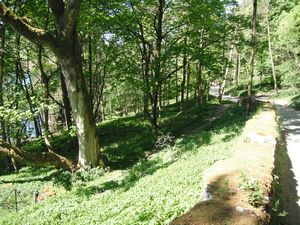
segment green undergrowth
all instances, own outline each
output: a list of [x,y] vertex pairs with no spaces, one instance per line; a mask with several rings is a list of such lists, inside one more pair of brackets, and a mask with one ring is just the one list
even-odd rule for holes
[[295,87],[286,87],[282,88],[280,91],[279,89],[279,94],[276,96],[273,97],[282,98],[290,98],[299,94],[299,89]]
[[[264,78],[261,83],[259,80],[255,80],[253,85],[252,90],[253,94],[256,94],[272,92],[273,90],[273,81],[268,78]],[[242,83],[237,86],[236,85],[232,85],[227,88],[226,89],[225,93],[232,96],[243,97],[247,96],[248,92],[248,84],[246,83]]]
[[288,105],[288,106],[293,108],[297,110],[300,110],[300,95],[295,95],[297,96],[292,97],[289,102]]
[[[146,158],[142,159],[127,169],[106,171],[99,169],[87,172],[83,171],[73,175],[52,169],[41,169],[25,168],[18,174],[0,176],[0,181],[13,182],[12,186],[0,184],[0,198],[13,188],[17,188],[28,195],[27,200],[30,205],[22,208],[18,213],[0,210],[0,224],[77,224],[101,224],[105,225],[120,224],[167,224],[175,218],[187,211],[200,200],[202,174],[204,170],[219,160],[230,157],[232,146],[240,138],[241,130],[245,123],[245,114],[243,109],[233,105],[222,117],[203,130],[199,130],[182,134],[178,134],[172,146],[166,147]],[[36,204],[30,203],[32,192],[43,189],[55,191],[56,195]],[[166,125],[166,131],[179,129],[183,125],[176,125],[176,116],[174,116],[173,129]],[[203,119],[198,121],[200,126],[206,120],[202,109]],[[185,126],[189,126],[192,120],[188,121]],[[182,120],[185,120],[183,115]]]
[[[209,104],[198,107],[187,107],[187,109],[182,112],[178,112],[178,106],[175,104],[165,107],[159,119],[160,132],[153,132],[148,120],[144,120],[142,116],[138,116],[126,117],[104,121],[98,125],[98,130],[101,148],[102,156],[106,165],[113,169],[123,169],[133,165],[145,156],[145,151],[152,151],[156,140],[161,133],[165,134],[169,133],[173,136],[180,136],[183,128],[193,125],[198,126],[211,116],[211,115],[218,106],[213,100]],[[78,147],[77,138],[70,135],[70,134],[66,132],[55,136],[52,139],[52,144],[56,152],[60,154],[76,160],[78,152]],[[23,147],[24,150],[34,152],[46,151],[46,147],[43,140],[36,140],[26,143]]]

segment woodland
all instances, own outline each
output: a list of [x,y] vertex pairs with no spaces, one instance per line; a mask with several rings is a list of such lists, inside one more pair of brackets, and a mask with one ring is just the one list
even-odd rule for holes
[[[255,95],[287,98],[291,107],[300,110],[300,2],[296,0],[144,0],[46,0],[1,0],[0,8],[0,183],[8,184],[21,191],[20,197],[29,202],[34,192],[43,192],[48,199],[38,204],[19,204],[19,214],[7,209],[0,210],[0,224],[167,224],[190,208],[197,200],[202,171],[217,161],[229,157],[231,147],[240,136],[244,123],[258,110],[254,100]],[[240,105],[233,103],[223,97],[229,95],[238,97]],[[0,190],[0,200],[9,194],[9,188]],[[211,87],[216,87],[217,92],[212,95]]]

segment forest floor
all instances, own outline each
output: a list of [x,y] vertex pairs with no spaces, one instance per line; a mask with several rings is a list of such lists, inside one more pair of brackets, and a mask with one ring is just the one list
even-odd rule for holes
[[[167,109],[161,119],[160,123],[165,134],[169,133],[174,137],[173,142],[159,149],[153,148],[153,142],[157,136],[148,130],[148,123],[143,121],[140,117],[130,117],[113,120],[102,124],[99,131],[106,132],[101,135],[103,155],[111,162],[111,169],[104,171],[98,168],[88,172],[82,171],[72,175],[66,172],[58,171],[53,168],[38,168],[27,167],[16,173],[0,176],[0,200],[4,199],[15,189],[19,190],[18,201],[19,213],[13,212],[15,202],[12,195],[6,203],[6,208],[0,210],[0,224],[141,224],[168,224],[175,218],[186,212],[200,200],[203,171],[217,161],[231,157],[233,145],[241,138],[241,131],[245,124],[245,109],[235,105],[230,107],[216,104],[208,104],[207,106],[198,108],[193,107],[179,114],[176,106]],[[67,148],[68,140],[66,135],[54,140],[60,142],[61,147],[68,151],[72,150],[72,141]],[[34,151],[40,148],[40,143],[30,143],[27,147]],[[35,191],[39,191],[38,203],[34,204],[32,196]],[[152,152],[146,158],[141,156],[147,151]],[[25,202],[21,202],[21,197]]]
[[285,205],[285,209],[288,213],[287,217],[286,224],[295,225],[300,225],[300,112],[287,106],[288,102],[285,100],[279,99],[275,99],[274,102],[275,106],[276,106],[280,116],[282,125],[284,129],[287,152],[286,167],[286,172],[284,181],[283,185],[283,190],[286,197]]

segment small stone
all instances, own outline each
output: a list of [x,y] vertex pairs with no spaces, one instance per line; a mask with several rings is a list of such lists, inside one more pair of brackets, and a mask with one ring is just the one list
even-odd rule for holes
[[248,208],[246,208],[239,206],[237,206],[235,207],[237,212],[244,214],[252,213],[252,210]]
[[202,193],[201,201],[207,201],[213,199],[213,198],[212,194],[208,192],[207,188],[205,188]]

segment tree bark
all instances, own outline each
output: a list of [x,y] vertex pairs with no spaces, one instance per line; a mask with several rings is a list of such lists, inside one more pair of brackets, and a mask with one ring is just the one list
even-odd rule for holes
[[[61,87],[62,93],[62,97],[64,108],[64,112],[66,124],[68,129],[71,127],[72,123],[71,108],[70,101],[68,96],[67,87],[65,81],[65,79],[62,72],[60,72]],[[60,68],[59,68],[60,70],[62,69]]]
[[229,70],[229,63],[231,62],[233,53],[233,44],[230,49],[229,59],[225,66],[226,69],[225,70],[224,78],[222,83],[219,97],[219,102],[223,101],[222,100],[222,96],[223,98],[224,93],[228,78]]
[[[3,90],[4,72],[4,65],[5,61],[4,59],[5,53],[4,55],[5,49],[6,36],[5,26],[3,23],[0,28],[1,42],[0,59],[0,106],[3,106]],[[6,141],[7,140],[7,136],[5,126],[5,122],[3,118],[1,118],[0,121],[1,128],[1,132],[2,140]]]
[[93,77],[92,62],[93,58],[92,51],[92,39],[90,35],[88,38],[88,66],[89,82],[89,93],[91,97],[92,100],[93,98]]
[[[29,100],[28,96],[30,97],[30,95],[34,94],[34,91],[31,76],[29,69],[29,63],[30,59],[28,58],[30,57],[29,55],[28,48],[26,52],[27,57],[26,61],[26,72],[28,80],[27,79],[28,86],[26,85],[23,86],[26,88],[26,94],[28,99],[27,100],[29,104]],[[40,115],[38,114],[39,115],[34,115],[33,120],[34,124],[36,137],[40,137],[42,134],[40,120]],[[32,102],[31,97],[30,100],[30,101],[34,110],[35,107],[37,106],[33,103]],[[32,110],[30,111],[34,114],[34,111]],[[29,84],[28,82],[29,80]]]
[[253,6],[252,25],[251,44],[251,49],[250,64],[248,82],[248,90],[247,109],[247,113],[246,111],[247,117],[249,117],[252,109],[252,101],[253,95],[252,91],[253,81],[254,65],[254,61],[256,45],[256,25],[257,7],[257,0],[253,0]]
[[198,106],[202,104],[203,104],[203,89],[202,85],[203,87],[202,71],[202,63],[199,61],[196,65],[197,74],[196,79],[196,89],[197,94],[196,105]]
[[237,49],[236,52],[236,58],[235,73],[235,82],[237,88],[239,85],[240,69],[240,55]]
[[44,87],[44,104],[42,109],[43,111],[43,125],[45,132],[45,133],[49,133],[49,108],[48,110],[50,94],[49,83],[49,79],[44,70],[43,64],[42,61],[42,55],[43,47],[40,45],[38,48],[38,63],[40,71],[41,80]]
[[190,84],[190,73],[191,75],[190,67],[190,63],[188,63],[187,68],[187,85],[186,96],[186,100],[187,104],[189,100]]
[[[202,66],[203,66],[200,60],[199,59],[196,65],[196,100],[196,105],[198,106],[204,103],[203,95],[203,81]],[[204,28],[202,28],[200,33],[199,42],[199,47],[202,48],[203,48],[204,40],[204,32],[205,32]]]
[[[43,98],[44,104],[42,108],[43,112],[43,119],[44,119],[42,124],[45,131],[45,135],[47,136],[48,135],[50,131],[49,130],[49,106],[50,100],[49,102],[50,94],[50,90],[49,86],[50,80],[46,73],[44,69],[43,62],[43,47],[40,43],[38,46],[38,62],[40,73],[42,83],[44,87],[44,94]],[[46,14],[45,23],[44,28],[45,26],[45,31],[48,27],[49,13],[49,9],[48,9]]]
[[94,167],[99,165],[99,152],[100,148],[98,138],[97,131],[94,119],[90,97],[86,88],[82,70],[82,65],[80,52],[78,52],[79,49],[75,50],[77,46],[74,46],[68,49],[74,49],[74,51],[69,51],[65,50],[65,55],[60,56],[59,59],[65,79],[74,119],[76,124],[79,146],[79,166],[84,168],[87,167]]
[[143,73],[144,79],[144,89],[145,87],[144,94],[144,111],[143,109],[144,115],[144,119],[149,118],[149,103],[150,87],[149,80],[150,70],[150,66],[151,56],[150,45],[148,48],[148,53],[147,50],[147,46],[143,41],[143,49],[144,67],[144,75]]
[[155,20],[154,26],[156,33],[156,42],[154,54],[154,68],[153,72],[154,72],[152,92],[152,128],[155,130],[159,129],[158,128],[157,118],[158,116],[158,99],[159,91],[161,83],[160,78],[161,80],[161,49],[163,38],[163,19],[165,4],[165,0],[160,0],[158,1],[159,5],[157,15],[157,21]]
[[176,68],[175,79],[176,80],[175,87],[175,93],[176,103],[178,106],[178,70],[177,72],[178,66],[178,59],[176,55],[176,66],[175,70]]
[[[186,53],[184,53],[183,60],[183,70],[181,88],[181,106],[180,104],[181,111],[183,111],[185,107],[184,97],[185,95],[186,78],[187,74],[187,57]],[[186,41],[185,42],[186,44]]]
[[269,18],[268,13],[269,15],[269,6],[268,4],[267,21],[267,25],[268,41],[269,53],[269,57],[272,69],[272,73],[274,85],[274,90],[277,95],[278,93],[278,88],[276,74],[274,61],[273,56],[272,46],[271,39],[270,29]]

